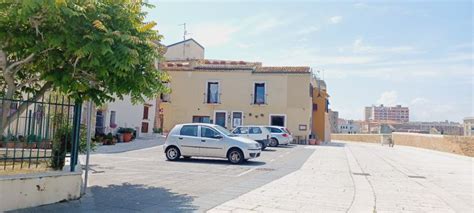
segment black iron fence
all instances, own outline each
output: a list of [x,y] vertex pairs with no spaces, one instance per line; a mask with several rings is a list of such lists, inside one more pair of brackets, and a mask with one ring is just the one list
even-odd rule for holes
[[50,94],[38,99],[34,99],[28,96],[23,99],[7,99],[0,97],[0,172],[10,170],[29,169],[62,170],[66,163],[66,159],[70,158],[70,170],[74,171],[78,160],[79,138],[81,110],[81,104],[61,95]]

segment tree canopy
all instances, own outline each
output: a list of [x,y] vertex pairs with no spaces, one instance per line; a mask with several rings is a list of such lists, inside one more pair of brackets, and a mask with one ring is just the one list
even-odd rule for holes
[[39,1],[33,0],[5,0],[0,2],[0,69],[2,76],[0,80],[1,96],[10,99],[25,92],[33,93],[36,98],[42,96],[45,92],[54,89],[68,95],[72,98],[78,100],[91,100],[99,105],[109,101],[113,101],[115,97],[121,98],[125,95],[130,95],[134,102],[139,102],[154,97],[165,89],[162,82],[167,80],[167,75],[155,68],[155,61],[161,58],[161,47],[159,43],[162,37],[154,28],[156,24],[152,22],[145,22],[146,13],[142,8],[151,6],[139,0],[46,0]]
[[42,1],[26,0],[0,4],[0,46],[6,57],[2,72],[8,71],[14,73],[15,83],[19,86],[33,86],[33,81],[43,86],[50,81],[51,86],[75,98],[84,99],[90,98],[99,104],[110,99],[115,96],[131,95],[134,100],[139,101],[146,97],[154,97],[162,88],[161,81],[164,76],[154,66],[155,59],[160,58],[158,41],[162,38],[154,28],[155,22],[144,23],[146,13],[142,11],[142,6],[150,6],[139,1],[133,0],[121,0],[99,1],[93,0],[71,1],[50,0]]

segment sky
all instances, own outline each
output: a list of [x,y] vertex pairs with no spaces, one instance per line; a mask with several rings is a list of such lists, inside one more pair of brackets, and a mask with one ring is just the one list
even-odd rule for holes
[[156,7],[148,10],[148,20],[157,22],[157,28],[164,37],[162,43],[168,45],[183,40],[183,22],[187,25],[188,38],[193,38],[205,47],[205,57],[211,59],[241,60],[262,62],[264,66],[310,66],[315,73],[326,81],[330,98],[330,108],[339,112],[340,118],[351,119],[363,119],[364,107],[375,104],[394,105],[399,104],[410,107],[410,121],[442,121],[447,120],[461,122],[464,117],[474,116],[473,26],[473,3],[469,1],[327,1],[233,1],[229,0],[213,1],[150,1]]

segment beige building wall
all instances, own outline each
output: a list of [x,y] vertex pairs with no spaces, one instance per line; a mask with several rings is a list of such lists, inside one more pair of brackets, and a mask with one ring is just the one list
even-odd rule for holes
[[192,39],[188,39],[188,40],[174,44],[171,45],[167,47],[167,50],[164,56],[167,60],[181,60],[200,59],[204,59],[204,48]]
[[[168,71],[171,78],[170,88],[171,86],[170,102],[161,104],[164,116],[164,132],[170,131],[173,126],[180,123],[191,123],[193,116],[209,116],[215,122],[214,113],[217,111],[227,111],[226,127],[232,130],[231,117],[232,111],[242,111],[244,116],[242,124],[247,125],[253,124],[258,125],[269,125],[270,121],[270,115],[286,115],[286,126],[294,135],[303,137],[310,134],[311,108],[312,101],[309,93],[310,77],[310,73],[300,74],[291,74],[283,73],[279,74],[269,73],[253,73],[249,70],[203,71],[192,71]],[[267,104],[263,105],[252,105],[252,98],[255,82],[265,82],[267,98]],[[206,104],[206,90],[208,81],[219,81],[220,104]],[[307,130],[300,130],[299,125],[305,125]]]

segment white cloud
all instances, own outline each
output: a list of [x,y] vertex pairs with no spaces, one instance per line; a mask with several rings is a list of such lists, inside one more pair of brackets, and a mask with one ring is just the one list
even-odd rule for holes
[[278,16],[267,14],[259,14],[257,15],[248,17],[242,20],[232,20],[224,22],[215,21],[199,23],[194,25],[189,26],[190,35],[195,38],[206,47],[212,47],[226,44],[233,40],[233,39],[237,33],[242,34],[256,35],[270,31],[275,28],[290,24],[298,18],[285,18],[282,16]]
[[372,62],[376,60],[373,56],[357,56],[340,54],[336,55],[327,55],[329,54],[319,52],[316,48],[303,47],[295,47],[282,51],[278,57],[269,59],[268,57],[264,62],[267,64],[276,66],[280,65],[282,66],[286,65],[291,66],[299,66],[303,65],[308,66],[335,65],[349,65],[364,64]]
[[239,42],[238,44],[237,42],[237,47],[238,47],[242,49],[247,49],[251,47],[252,45],[248,43]]
[[398,94],[396,91],[392,90],[393,91],[386,91],[382,93],[380,97],[377,101],[377,104],[381,104],[389,106],[393,106],[399,104],[398,101]]
[[310,34],[316,32],[320,30],[320,28],[316,26],[309,26],[311,27],[307,27],[300,29],[302,30],[297,31],[297,34],[300,35],[305,35]]
[[333,24],[337,24],[341,22],[343,18],[342,16],[334,16],[329,18],[329,22]]
[[414,47],[408,46],[395,46],[391,47],[375,46],[369,45],[364,43],[363,39],[358,38],[354,41],[352,46],[353,52],[358,53],[380,54],[385,53],[392,53],[396,54],[409,53],[414,53],[418,52]]
[[443,100],[439,100],[435,101],[421,97],[416,97],[409,103],[410,115],[410,121],[440,121],[452,119],[454,117],[461,117],[463,116],[455,106]]
[[224,44],[228,42],[232,39],[234,33],[238,32],[239,28],[230,24],[220,23],[205,23],[196,25],[191,28],[192,37],[193,37],[201,43],[202,43],[207,47],[218,46]]

